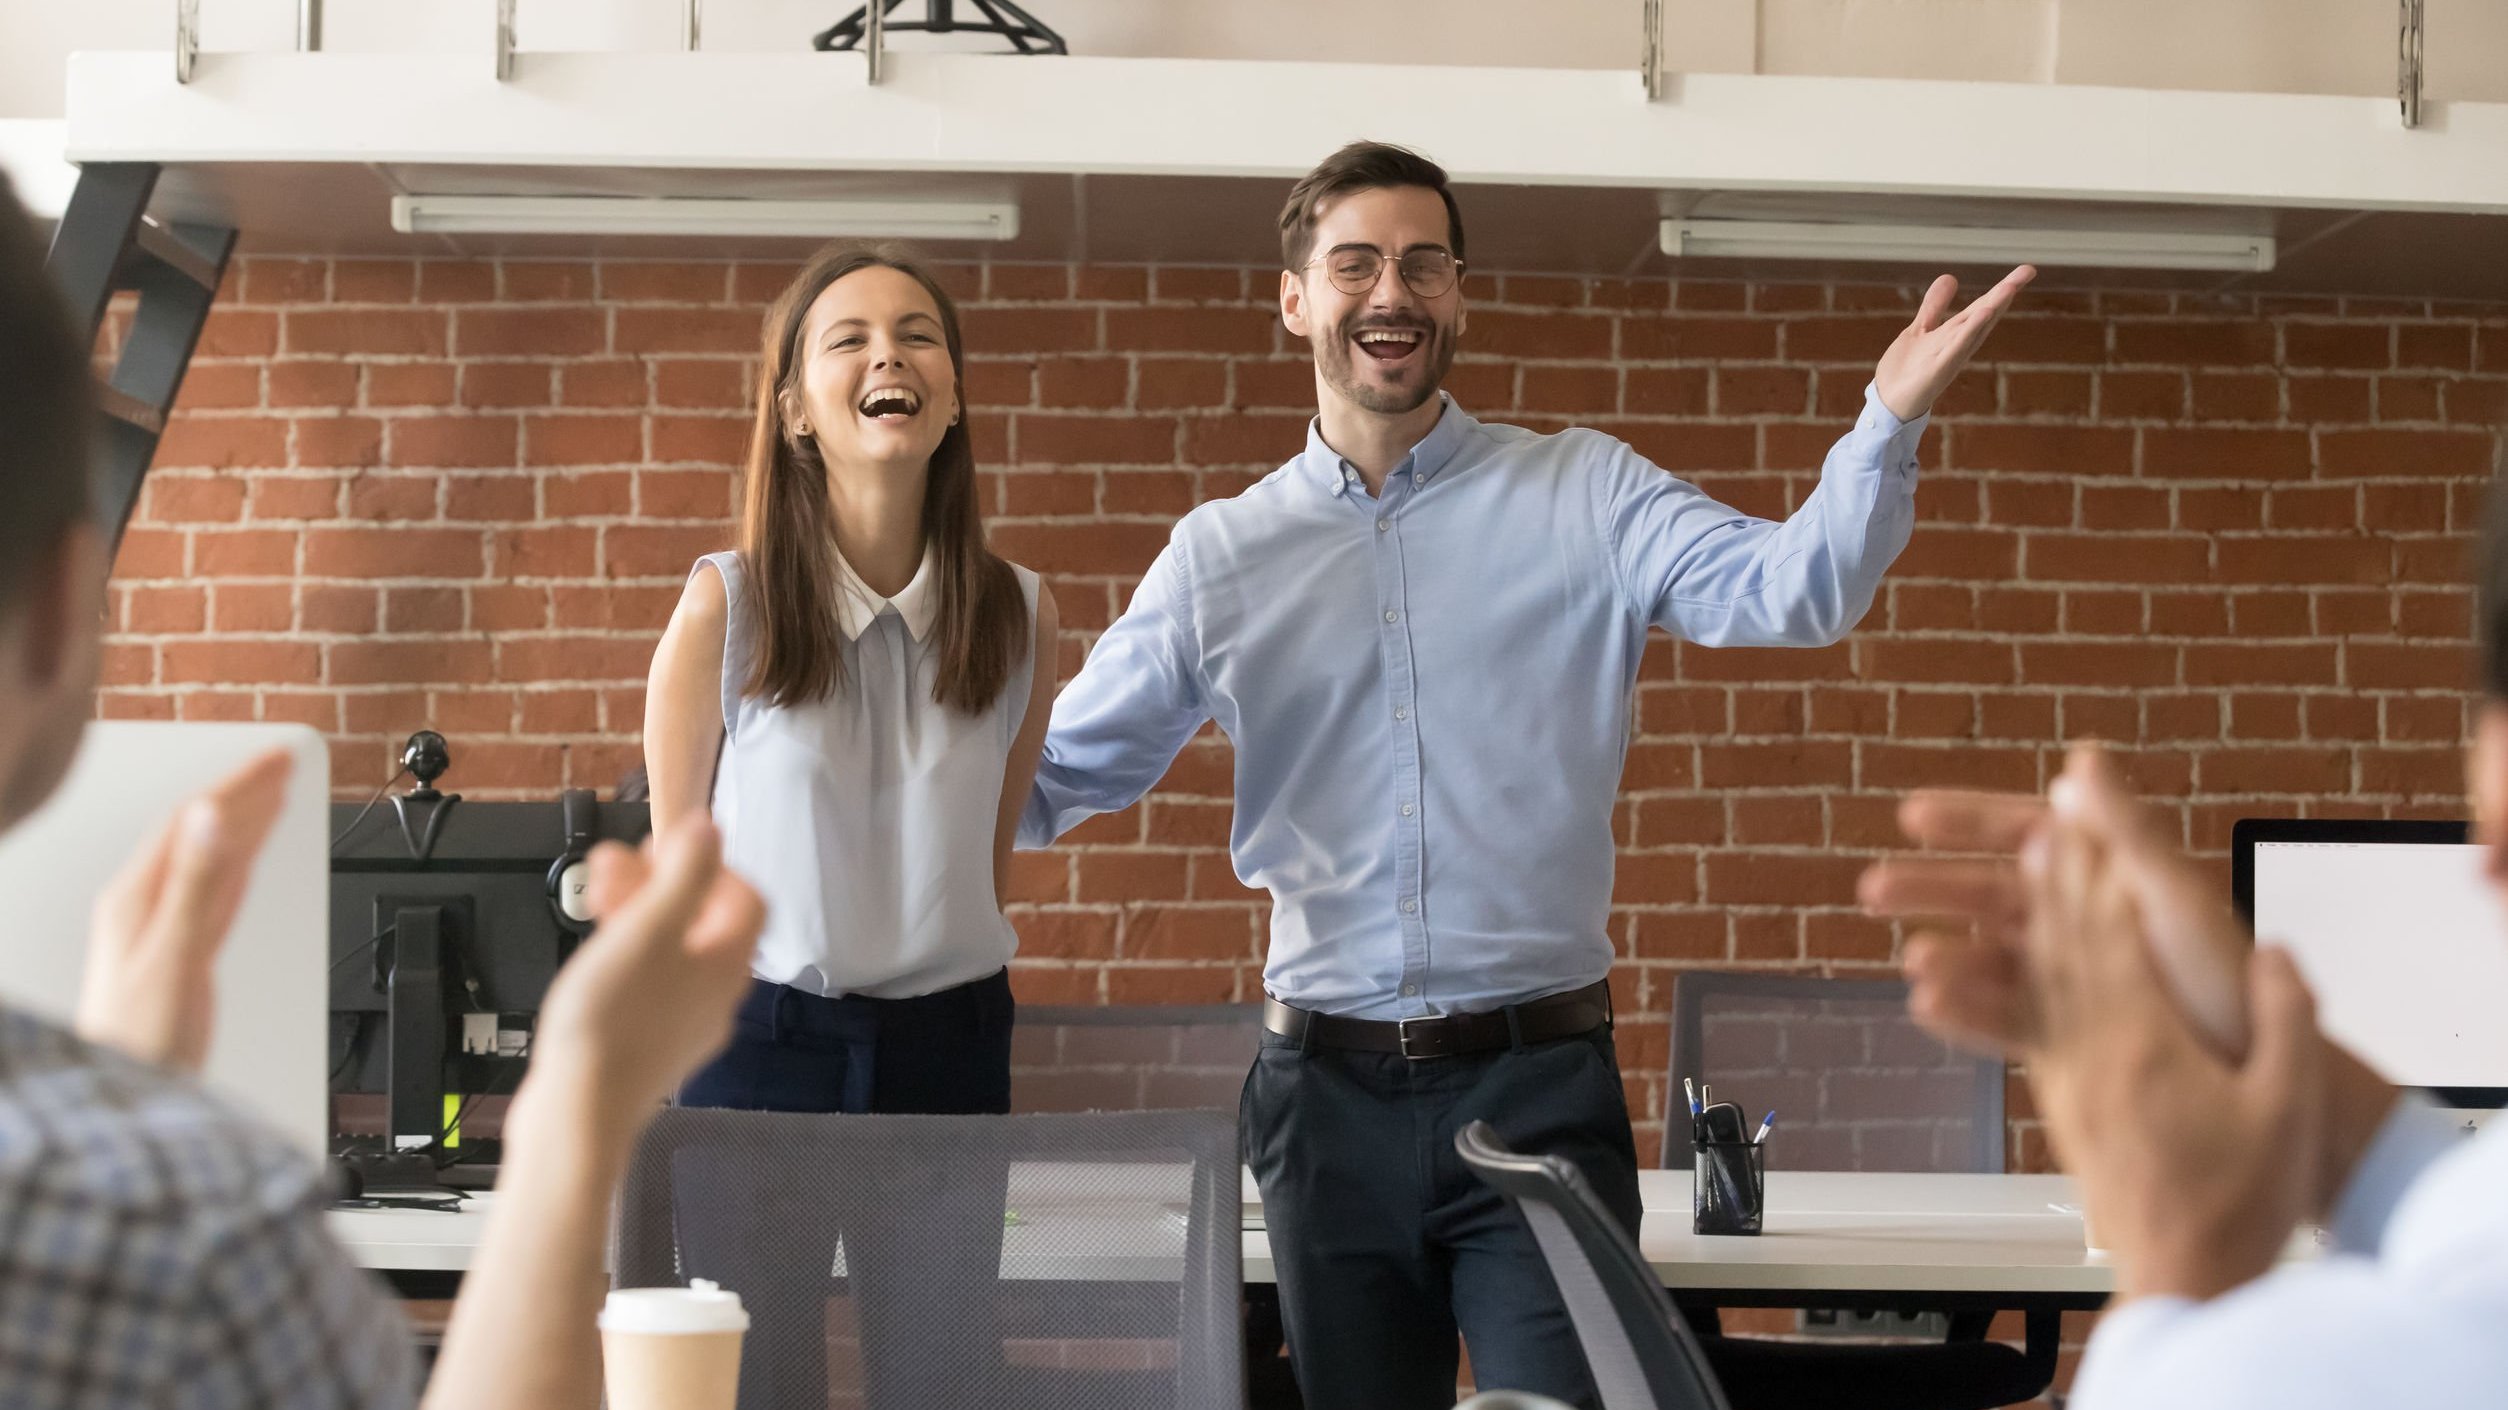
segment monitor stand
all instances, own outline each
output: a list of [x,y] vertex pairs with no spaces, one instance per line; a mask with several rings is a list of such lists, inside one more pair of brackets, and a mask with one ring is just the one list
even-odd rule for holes
[[387,981],[386,1064],[387,1116],[383,1138],[370,1146],[361,1141],[337,1154],[350,1195],[434,1192],[448,1187],[437,1167],[435,1145],[442,1132],[447,1036],[445,1013],[445,910],[435,905],[401,905],[395,908],[385,929],[393,946]]

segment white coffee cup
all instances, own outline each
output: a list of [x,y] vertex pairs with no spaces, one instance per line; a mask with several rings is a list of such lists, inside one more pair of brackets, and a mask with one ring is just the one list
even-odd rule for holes
[[738,1295],[700,1278],[688,1286],[612,1290],[600,1315],[608,1410],[733,1410],[737,1399],[741,1343],[750,1321]]

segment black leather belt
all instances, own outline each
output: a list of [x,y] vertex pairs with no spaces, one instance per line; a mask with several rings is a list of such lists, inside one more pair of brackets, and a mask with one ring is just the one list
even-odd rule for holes
[[1469,1054],[1581,1035],[1612,1024],[1608,982],[1599,983],[1492,1011],[1429,1016],[1393,1021],[1364,1020],[1313,1013],[1266,997],[1263,1025],[1270,1032],[1304,1046],[1398,1054],[1413,1061]]

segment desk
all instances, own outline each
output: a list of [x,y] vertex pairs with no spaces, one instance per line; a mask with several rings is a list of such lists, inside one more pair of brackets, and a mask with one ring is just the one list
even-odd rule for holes
[[2085,1246],[2079,1216],[2060,1209],[2077,1198],[2069,1178],[2052,1175],[1909,1174],[1770,1171],[1767,1177],[1768,1214],[1757,1237],[1699,1236],[1690,1230],[1688,1172],[1641,1172],[1641,1251],[1677,1302],[1699,1306],[1831,1307],[1908,1310],[2092,1310],[2102,1305],[2113,1288],[2113,1269]]
[[[1770,1172],[1765,1233],[1756,1237],[1701,1237],[1690,1232],[1690,1175],[1684,1171],[1643,1171],[1641,1251],[1679,1300],[1709,1305],[2096,1308],[2113,1288],[2111,1269],[2084,1248],[2079,1219],[2050,1207],[2073,1199],[2071,1183],[2062,1176]],[[462,1212],[336,1211],[331,1227],[361,1265],[383,1273],[408,1296],[448,1296],[478,1241],[492,1194],[475,1199]],[[1106,1231],[1107,1258],[1117,1264],[1159,1255],[1182,1236],[1153,1219]],[[1250,1284],[1276,1280],[1250,1174],[1245,1179],[1244,1279]],[[1017,1268],[1018,1226],[1005,1237],[1005,1273],[1038,1277],[1043,1271]],[[1010,1205],[1020,1209],[1024,1192],[1014,1177]],[[1042,1196],[1025,1195],[1043,1219]]]

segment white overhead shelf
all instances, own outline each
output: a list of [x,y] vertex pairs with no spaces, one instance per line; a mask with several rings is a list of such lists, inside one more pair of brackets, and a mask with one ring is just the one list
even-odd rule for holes
[[1503,184],[1879,192],[2277,206],[2508,212],[2508,104],[2446,104],[2418,131],[2402,128],[2392,100],[1912,80],[1705,75],[1674,77],[1667,98],[1649,103],[1632,72],[920,53],[890,54],[882,83],[869,85],[859,54],[520,54],[511,81],[497,82],[487,55],[202,53],[192,83],[177,84],[165,53],[86,53],[70,59],[67,143],[72,160],[476,164],[486,166],[754,168],[836,171],[1288,176],[1360,134],[1420,145],[1465,181]]
[[[2393,291],[2401,272],[2350,268],[2429,244],[2421,269],[2508,210],[2508,104],[2441,103],[2406,130],[2391,99],[1882,79],[1676,74],[1652,102],[1635,72],[891,52],[876,86],[860,53],[522,53],[502,83],[489,54],[203,53],[185,85],[165,52],[76,54],[70,61],[65,146],[71,160],[164,163],[173,214],[235,222],[249,247],[533,253],[530,243],[434,242],[390,230],[390,199],[423,194],[1017,201],[1022,235],[997,258],[1261,259],[1284,183],[1341,143],[1365,136],[1417,146],[1469,187],[1476,264],[1607,273],[1661,271],[1655,227],[1664,215],[2219,229],[2277,235],[2295,258],[2251,287],[2326,287],[2333,278]],[[2462,260],[2461,293],[2503,293],[2508,262]]]

